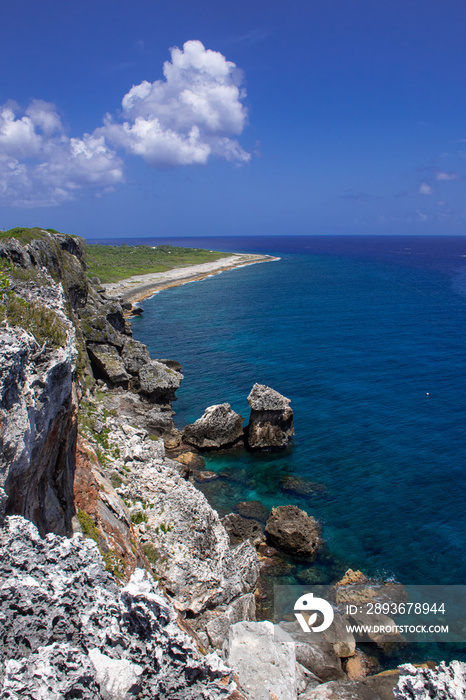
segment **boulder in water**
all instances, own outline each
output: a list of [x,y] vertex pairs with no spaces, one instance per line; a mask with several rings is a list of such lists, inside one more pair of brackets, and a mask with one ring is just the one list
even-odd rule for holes
[[281,449],[285,448],[294,434],[293,419],[293,411],[289,405],[290,400],[270,387],[255,383],[248,397],[248,402],[251,408],[250,422],[246,429],[247,441],[249,448],[254,450],[263,449]]

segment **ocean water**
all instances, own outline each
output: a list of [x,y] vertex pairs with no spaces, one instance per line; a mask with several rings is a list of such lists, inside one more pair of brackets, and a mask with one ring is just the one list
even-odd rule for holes
[[[260,500],[266,507],[294,503],[321,521],[326,548],[317,564],[325,577],[352,566],[372,575],[392,576],[406,584],[466,584],[466,451],[465,440],[466,418],[466,238],[424,237],[263,237],[251,238],[170,239],[175,244],[238,252],[254,251],[279,255],[280,261],[241,268],[156,294],[143,303],[144,314],[132,322],[135,338],[147,344],[153,357],[171,357],[181,361],[185,378],[174,407],[179,428],[201,416],[207,405],[226,402],[248,419],[247,395],[255,382],[270,385],[291,399],[297,433],[290,449],[282,453],[256,455],[242,454],[207,457],[207,468],[219,472],[220,478],[202,487],[221,514],[230,512],[239,501]],[[308,481],[309,494],[285,492],[283,479],[289,475]],[[289,582],[299,576],[299,564],[284,578]],[[129,243],[144,242],[155,245],[164,239],[125,240]]]

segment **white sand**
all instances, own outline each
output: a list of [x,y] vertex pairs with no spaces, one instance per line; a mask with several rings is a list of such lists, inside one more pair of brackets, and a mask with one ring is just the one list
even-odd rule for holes
[[157,291],[181,285],[191,281],[200,280],[215,274],[238,267],[264,262],[276,261],[280,259],[272,256],[248,254],[235,254],[230,256],[210,262],[173,269],[167,271],[134,276],[115,283],[104,284],[106,291],[110,296],[119,297],[124,301],[135,302],[140,301],[151,296]]

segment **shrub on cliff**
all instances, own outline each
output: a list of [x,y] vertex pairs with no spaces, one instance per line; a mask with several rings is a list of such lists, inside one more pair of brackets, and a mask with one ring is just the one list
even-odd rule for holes
[[[37,303],[27,301],[17,296],[6,291],[2,300],[3,303],[0,309],[0,321],[6,321],[11,326],[20,326],[33,335],[40,346],[46,343],[49,347],[54,348],[62,347],[66,343],[67,333],[66,326],[56,313]],[[0,281],[0,290],[2,289],[3,281]]]

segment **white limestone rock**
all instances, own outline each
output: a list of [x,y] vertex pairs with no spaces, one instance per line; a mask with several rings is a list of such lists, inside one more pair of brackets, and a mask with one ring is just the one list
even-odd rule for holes
[[410,664],[400,666],[400,678],[394,692],[395,700],[429,700],[433,697],[437,700],[463,700],[466,696],[466,663],[458,661],[452,661],[448,667],[443,661],[436,669],[422,668],[417,668]]
[[282,631],[275,629],[271,622],[239,622],[230,627],[229,637],[226,648],[226,654],[227,664],[236,670],[239,680],[240,686],[246,697],[252,700],[268,700],[272,697],[276,697],[282,700],[296,700],[298,679],[296,665],[295,646],[291,638]]

